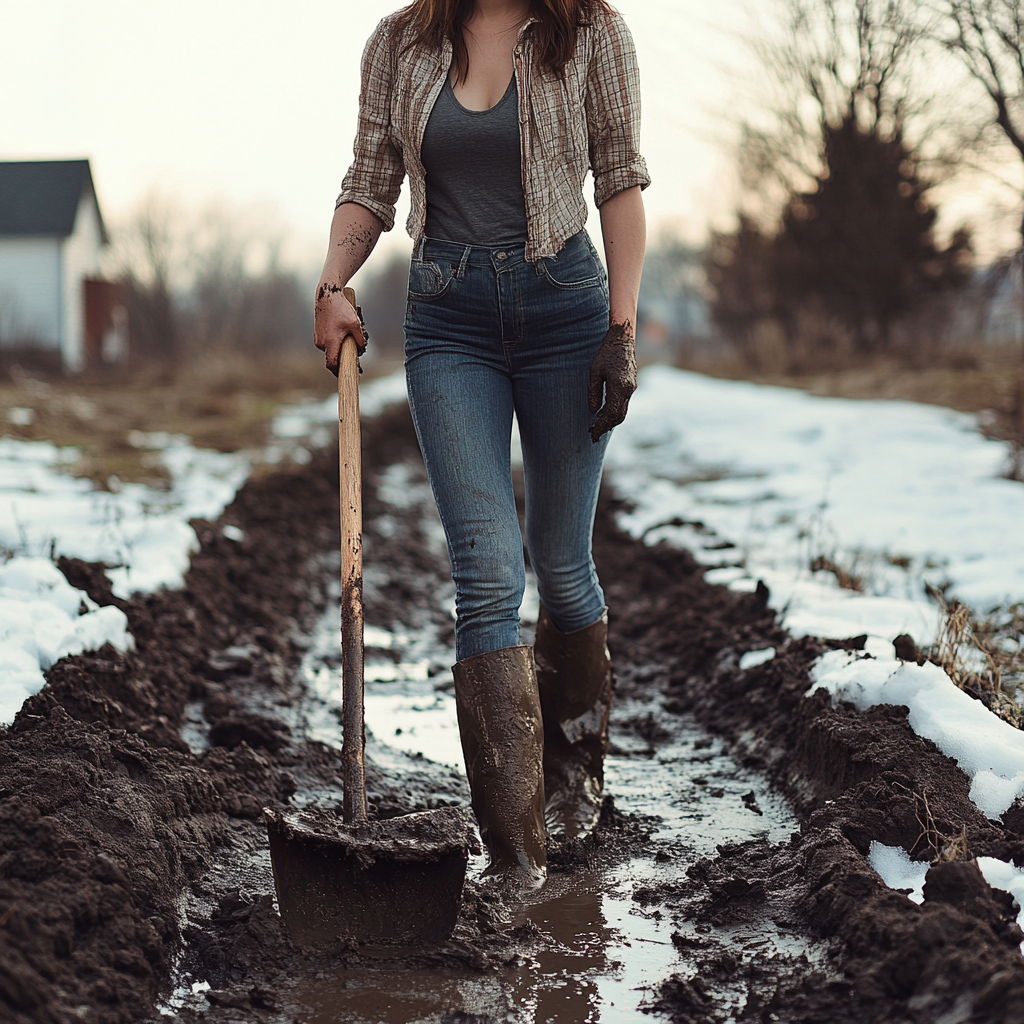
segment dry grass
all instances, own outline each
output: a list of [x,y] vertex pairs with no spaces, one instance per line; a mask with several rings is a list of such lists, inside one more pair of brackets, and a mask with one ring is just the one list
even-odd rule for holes
[[832,556],[820,555],[811,560],[810,567],[811,572],[827,571],[834,575],[840,588],[857,592],[863,592],[865,584],[865,577],[856,573],[856,563],[848,569],[839,564]]
[[866,365],[803,373],[761,372],[748,368],[736,357],[724,357],[687,362],[684,367],[726,379],[744,379],[763,384],[797,388],[816,395],[857,399],[881,399],[904,400],[943,406],[966,412],[991,412],[984,425],[994,436],[1013,438],[1022,426],[1014,422],[1020,411],[1019,392],[1024,366],[1020,349],[992,346],[945,354],[931,365],[913,366],[903,362],[881,359]]
[[945,834],[938,826],[931,810],[926,792],[919,793],[900,786],[913,796],[915,807],[915,817],[921,829],[921,833],[912,848],[911,855],[923,841],[931,853],[931,863],[943,863],[970,859],[970,854],[967,837],[966,826],[962,826],[959,833]]
[[944,606],[944,616],[935,642],[928,653],[928,659],[943,669],[958,687],[980,700],[996,715],[1018,728],[1024,727],[1024,711],[1013,696],[1024,682],[1024,604],[994,611],[984,619],[976,619],[967,605],[955,601]]
[[159,486],[167,474],[160,461],[132,432],[183,434],[199,447],[227,451],[258,448],[267,441],[270,422],[279,406],[304,400],[325,398],[335,391],[336,379],[325,370],[318,353],[259,360],[215,357],[175,371],[156,368],[143,369],[119,379],[73,378],[42,380],[20,372],[0,383],[0,434],[28,440],[46,440],[80,449],[81,457],[69,470],[104,485],[112,478]]

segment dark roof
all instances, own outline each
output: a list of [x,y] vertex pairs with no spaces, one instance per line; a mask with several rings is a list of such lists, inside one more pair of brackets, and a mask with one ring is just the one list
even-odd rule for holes
[[95,195],[89,160],[0,162],[0,236],[35,236],[66,237],[72,234],[79,203],[84,191],[88,191],[95,201],[103,242],[108,239]]

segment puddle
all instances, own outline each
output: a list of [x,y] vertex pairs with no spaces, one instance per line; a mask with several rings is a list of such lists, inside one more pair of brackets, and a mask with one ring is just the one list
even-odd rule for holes
[[[783,842],[799,825],[783,800],[758,776],[742,768],[691,719],[666,713],[657,695],[649,701],[619,700],[613,708],[605,787],[619,811],[648,820],[651,834],[635,855],[582,874],[553,874],[515,922],[543,933],[532,956],[492,973],[390,967],[385,958],[372,968],[326,970],[287,980],[291,998],[307,1008],[301,1019],[310,1024],[445,1024],[499,1021],[568,1024],[648,1020],[661,984],[675,973],[689,979],[698,971],[692,950],[713,943],[725,947],[739,965],[766,952],[821,961],[811,944],[770,925],[711,930],[706,926],[693,936],[654,895],[662,885],[685,883],[687,867],[702,857],[717,855],[716,845],[763,837]],[[440,639],[436,614],[426,624],[403,626],[394,632],[367,626],[365,697],[368,759],[388,772],[392,780],[401,774],[464,775],[450,666],[452,651]],[[340,750],[340,639],[336,588],[312,633],[300,671],[306,694],[289,706],[273,709],[299,737],[316,740]],[[418,506],[423,538],[443,556],[445,540],[425,486],[408,467],[386,470],[378,493],[398,510]],[[747,993],[740,980],[716,983],[716,1007],[727,1013],[740,1011]],[[531,579],[521,610],[524,642],[531,643],[539,602]],[[267,852],[253,847],[246,873],[270,879]],[[192,744],[202,743],[199,707],[192,709],[185,731]],[[434,593],[435,608],[448,609],[453,589],[440,582]],[[341,796],[322,790],[294,796],[295,804]],[[199,980],[186,977],[181,996],[196,998],[190,990]],[[485,862],[479,857],[470,863],[470,877],[478,876]],[[367,572],[367,591],[378,585],[377,577]],[[446,800],[467,790],[447,787]],[[672,942],[676,931],[683,933],[682,949]]]
[[[612,713],[612,750],[606,761],[606,787],[621,812],[659,819],[642,855],[605,869],[577,875],[554,874],[515,923],[530,922],[551,938],[533,960],[510,965],[498,975],[386,969],[336,970],[298,984],[295,995],[313,1011],[309,1023],[398,1024],[477,1020],[527,1022],[607,1022],[648,1020],[656,990],[674,971],[687,975],[685,955],[671,942],[676,926],[657,904],[638,905],[633,892],[679,879],[688,864],[716,853],[716,845],[764,836],[782,842],[799,826],[783,800],[758,776],[742,768],[692,720],[673,715],[670,722],[658,701],[619,701]],[[398,635],[376,631],[368,664],[366,690],[366,716],[370,757],[387,759],[392,769],[402,762],[387,751],[428,759],[463,771],[450,669],[421,669],[443,665],[450,652],[437,643],[434,627]],[[341,741],[337,712],[340,679],[336,655],[338,636],[336,613],[331,609],[314,632],[302,671],[320,711],[308,705],[310,735],[337,748]],[[810,952],[808,943],[774,930],[752,934],[749,928],[717,931],[715,938],[730,945],[737,960],[769,944],[791,957]],[[652,723],[668,723],[668,739],[652,742],[643,737]],[[724,1005],[742,1006],[746,993],[739,985],[732,998],[723,990]],[[483,857],[470,863],[470,876],[480,873]],[[528,594],[523,614],[536,598]]]

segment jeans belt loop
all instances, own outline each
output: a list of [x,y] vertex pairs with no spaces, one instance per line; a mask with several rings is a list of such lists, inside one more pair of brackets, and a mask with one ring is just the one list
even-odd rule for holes
[[421,235],[420,241],[417,250],[417,259],[421,262],[424,260],[426,235]]
[[471,246],[465,246],[461,260],[455,275],[456,279],[462,280],[468,261],[471,250]]

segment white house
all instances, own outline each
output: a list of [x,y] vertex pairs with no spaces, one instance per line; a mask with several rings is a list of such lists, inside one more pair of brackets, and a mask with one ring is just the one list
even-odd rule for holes
[[[0,356],[8,360],[21,353],[76,373],[89,362],[90,348],[111,348],[102,334],[109,332],[111,310],[109,306],[110,285],[99,281],[101,248],[109,242],[95,192],[89,161],[83,160],[0,162]],[[101,336],[97,341],[87,337],[99,329]]]

